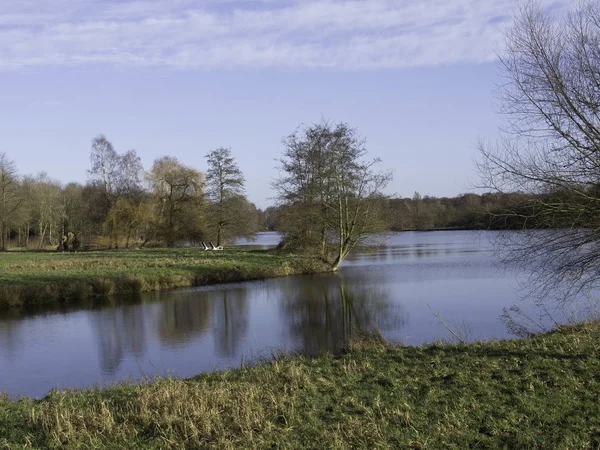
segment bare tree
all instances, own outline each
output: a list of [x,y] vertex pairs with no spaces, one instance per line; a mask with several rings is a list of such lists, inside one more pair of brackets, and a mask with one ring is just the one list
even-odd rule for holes
[[92,177],[100,182],[103,188],[107,206],[107,210],[110,208],[117,183],[118,171],[120,163],[120,159],[111,143],[104,135],[100,135],[92,140],[92,148],[90,156],[91,162],[91,168],[89,172]]
[[393,177],[390,172],[375,172],[374,168],[380,159],[366,160],[365,141],[356,130],[343,123],[332,125],[322,122],[295,133],[283,140],[286,150],[280,162],[283,175],[275,183],[281,202],[287,207],[286,230],[288,238],[297,239],[301,246],[318,248],[321,256],[329,261],[333,270],[337,269],[355,245],[367,238],[369,234],[383,230],[385,225],[379,213],[385,198],[381,191]]
[[207,194],[211,203],[208,216],[208,225],[210,232],[216,236],[217,246],[220,246],[225,238],[231,238],[239,236],[248,236],[253,234],[256,228],[255,223],[249,211],[249,205],[245,196],[244,177],[235,160],[231,155],[231,149],[221,147],[207,154],[208,169],[206,173]]
[[567,286],[570,294],[597,287],[600,280],[600,5],[596,2],[587,2],[574,7],[566,18],[557,18],[533,3],[525,6],[515,20],[514,26],[506,33],[506,49],[500,59],[504,83],[500,88],[502,111],[508,122],[496,144],[481,144],[479,167],[484,186],[503,192],[521,192],[525,201],[516,205],[506,216],[518,217],[526,230],[504,241],[505,256],[528,265],[533,274],[531,280],[545,294],[559,286]]
[[119,156],[118,161],[118,165],[116,181],[116,189],[117,193],[120,198],[135,198],[139,197],[142,191],[141,184],[141,177],[144,172],[140,157],[137,154],[135,150],[129,150],[124,154]]
[[9,232],[9,220],[15,213],[22,203],[19,197],[19,183],[15,163],[8,159],[6,153],[0,153],[0,251],[5,251],[7,248],[7,243]]
[[29,194],[28,201],[31,207],[31,222],[37,226],[38,248],[44,248],[47,244],[55,246],[61,241],[64,213],[64,204],[62,192],[62,188],[59,182],[51,179],[44,171],[34,177],[28,176],[23,180],[28,187]]
[[103,187],[103,205],[99,205],[103,216],[103,233],[109,237],[109,245],[118,248],[122,226],[116,221],[122,215],[117,211],[111,211],[120,200],[124,200],[135,203],[137,207],[141,205],[143,192],[140,179],[143,169],[140,158],[136,154],[135,150],[131,150],[122,155],[118,154],[109,140],[102,134],[92,140],[92,148],[90,156],[91,162],[91,168],[89,172],[93,183]]
[[84,187],[77,183],[71,182],[62,189],[64,217],[63,215],[62,235],[67,237],[70,233],[74,233],[77,238],[77,241],[81,242],[85,235],[90,232],[85,225],[88,219],[86,217],[86,207],[83,195]]

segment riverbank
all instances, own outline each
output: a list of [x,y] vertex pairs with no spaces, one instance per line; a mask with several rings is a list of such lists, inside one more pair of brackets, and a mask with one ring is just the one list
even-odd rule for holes
[[196,248],[178,248],[174,249],[154,249],[81,252],[75,253],[39,252],[0,252],[0,308],[52,303],[75,303],[92,298],[105,297],[116,294],[126,294],[229,282],[237,282],[300,274],[323,272],[330,269],[324,263],[315,258],[293,255],[278,254],[268,250],[227,249],[223,251],[206,251]]
[[378,337],[356,342],[342,358],[326,355],[313,359],[297,356],[284,356],[264,364],[218,373],[205,374],[190,380],[171,379],[136,385],[124,384],[102,390],[55,392],[38,401],[26,398],[16,401],[0,398],[0,447],[69,448],[447,448],[598,448],[600,444],[600,411],[597,400],[600,394],[600,323],[596,322],[563,329],[528,339],[459,345],[440,345],[405,347],[388,344]]

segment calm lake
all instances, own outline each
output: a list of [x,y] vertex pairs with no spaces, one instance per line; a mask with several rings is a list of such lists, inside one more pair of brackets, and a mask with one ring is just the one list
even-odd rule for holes
[[[499,317],[503,308],[518,301],[516,277],[512,270],[498,268],[491,248],[496,232],[444,231],[438,232],[407,232],[388,236],[386,246],[369,248],[352,255],[336,274],[292,277],[139,295],[135,298],[117,299],[117,305],[91,309],[51,309],[32,312],[0,311],[0,391],[14,395],[43,396],[52,388],[85,387],[156,375],[192,376],[201,372],[238,366],[242,363],[280,351],[302,351],[312,355],[339,348],[355,331],[379,329],[386,338],[410,344],[419,344],[452,337],[430,310],[428,304],[449,323],[459,327],[468,325],[470,339],[499,339],[511,337]],[[271,246],[278,242],[277,233],[261,233],[259,239],[250,245]]]

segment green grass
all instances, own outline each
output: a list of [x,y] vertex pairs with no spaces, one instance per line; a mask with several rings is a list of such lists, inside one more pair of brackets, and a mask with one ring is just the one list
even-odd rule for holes
[[102,390],[53,392],[43,399],[0,400],[0,448],[174,448],[429,448],[583,449],[600,447],[600,323],[596,322],[563,329],[529,339],[462,345],[439,344],[420,347],[394,346],[376,338],[355,342],[341,358],[328,355],[313,359],[297,356],[284,356],[256,366],[218,373],[207,374],[188,380],[168,379],[136,385],[124,384]]
[[175,249],[151,249],[124,251],[103,251],[72,253],[42,252],[10,252],[0,253],[0,307],[19,306],[47,303],[80,301],[93,297],[124,293],[131,293],[236,281],[243,281],[296,274],[320,272],[328,270],[327,266],[315,258],[280,254],[270,251],[229,249],[222,251],[206,251],[195,248],[179,248]]

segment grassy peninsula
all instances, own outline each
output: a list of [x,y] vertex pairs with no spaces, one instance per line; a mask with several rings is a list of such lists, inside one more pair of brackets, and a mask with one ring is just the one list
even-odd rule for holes
[[0,252],[0,307],[23,306],[46,303],[65,302],[76,302],[95,297],[124,293],[132,293],[237,281],[243,281],[296,274],[321,272],[329,269],[325,264],[315,258],[276,253],[272,251],[262,250],[227,249],[223,251],[205,251],[198,248],[173,248],[169,249],[147,249],[124,251],[99,251],[72,253],[46,252]]
[[123,384],[105,389],[53,392],[40,401],[27,398],[18,400],[0,399],[0,448],[219,448],[517,448],[583,449],[600,447],[600,322],[564,328],[528,339],[461,345],[438,344],[419,347],[404,347],[373,338],[355,342],[342,357],[326,355],[313,359],[297,356],[284,356],[265,363],[230,371],[205,374],[189,380],[167,379],[135,385]]

